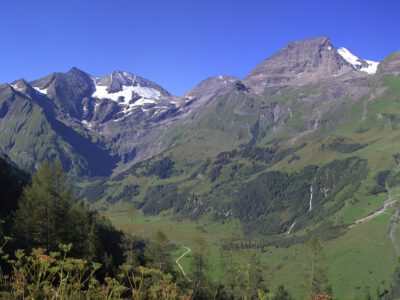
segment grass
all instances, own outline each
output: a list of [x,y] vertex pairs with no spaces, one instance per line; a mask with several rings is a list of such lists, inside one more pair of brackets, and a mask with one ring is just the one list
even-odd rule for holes
[[[391,215],[382,215],[368,222],[357,225],[338,238],[324,243],[325,263],[329,270],[329,280],[333,287],[334,295],[340,299],[360,299],[368,289],[373,294],[378,286],[381,289],[388,288],[391,282],[391,277],[397,262],[396,255],[388,237]],[[132,224],[126,208],[120,203],[104,214],[111,219],[117,228],[128,231],[132,229],[138,236],[151,237],[157,230],[161,230],[179,247],[173,254],[174,261],[185,251],[183,245],[195,250],[194,238],[201,236],[206,242],[208,246],[207,255],[210,265],[209,274],[213,280],[221,280],[224,276],[220,255],[220,242],[230,236],[240,237],[240,229],[236,222],[224,224],[212,222],[206,216],[198,221],[184,220],[178,221],[168,211],[156,216],[136,216]],[[267,268],[264,273],[269,286],[274,289],[283,282],[298,299],[303,299],[306,288],[306,278],[309,266],[309,258],[306,246],[301,243],[287,248],[268,247],[265,253],[255,250],[240,250],[234,254],[234,262],[241,264],[245,263],[248,256],[253,253],[257,253]],[[179,262],[190,275],[190,253]]]
[[336,240],[328,244],[326,248],[327,261],[329,264],[332,285],[340,288],[335,289],[339,299],[358,299],[367,289],[373,294],[378,286],[382,290],[389,287],[391,282],[391,276],[397,263],[397,259],[393,248],[388,237],[388,229],[390,222],[390,216],[386,215],[382,215],[368,222],[355,226],[344,235]]

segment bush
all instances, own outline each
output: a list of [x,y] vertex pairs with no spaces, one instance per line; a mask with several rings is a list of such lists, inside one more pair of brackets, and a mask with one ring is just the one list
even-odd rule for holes
[[351,153],[361,149],[367,146],[366,144],[354,143],[346,143],[344,138],[336,138],[328,145],[326,149],[343,153]]
[[375,185],[369,190],[368,194],[371,195],[376,195],[381,193],[385,193],[387,192],[386,188],[380,185]]

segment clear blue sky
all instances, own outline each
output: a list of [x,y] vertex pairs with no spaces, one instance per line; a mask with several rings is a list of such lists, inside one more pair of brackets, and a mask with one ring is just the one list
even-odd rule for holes
[[17,78],[35,79],[56,71],[67,71],[74,65],[98,77],[114,70],[127,70],[155,81],[174,94],[181,94],[195,86],[198,82],[208,77],[221,74],[230,74],[243,78],[257,64],[291,41],[324,35],[329,36],[336,47],[344,46],[360,57],[379,61],[390,53],[400,49],[400,1],[370,0],[359,1],[345,0],[286,1],[282,0],[146,0],[2,0],[0,16],[1,39],[0,48],[0,82],[10,82]]

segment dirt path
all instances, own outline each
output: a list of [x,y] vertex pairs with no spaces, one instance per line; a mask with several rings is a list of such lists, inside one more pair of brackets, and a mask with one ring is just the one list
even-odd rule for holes
[[176,263],[184,276],[188,281],[191,281],[187,276],[182,266],[179,261],[183,258],[192,251],[191,250],[189,247],[184,246],[185,250],[186,248],[186,252],[184,252],[177,260],[176,258]]
[[399,199],[395,199],[392,197],[390,192],[389,191],[386,199],[384,202],[383,207],[376,211],[372,213],[365,217],[359,219],[349,226],[349,228],[351,228],[358,224],[366,222],[376,217],[385,213],[386,213],[387,209],[397,201]]

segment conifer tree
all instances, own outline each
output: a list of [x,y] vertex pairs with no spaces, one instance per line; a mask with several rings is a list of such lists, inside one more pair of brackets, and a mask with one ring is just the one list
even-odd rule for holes
[[212,288],[207,274],[209,270],[209,265],[207,251],[207,245],[202,237],[198,236],[193,243],[195,244],[194,249],[191,254],[191,259],[190,264],[192,273],[191,274],[191,279],[193,286],[193,294],[195,299],[208,299],[212,298]]
[[32,183],[24,188],[18,209],[15,214],[15,232],[20,241],[25,241],[26,248],[38,247],[42,247],[49,251],[52,249],[57,249],[59,243],[63,242],[67,238],[64,226],[66,226],[72,199],[72,193],[67,184],[60,162],[53,166],[46,160],[38,169],[38,170],[32,177]]
[[166,235],[161,231],[159,229],[149,243],[146,249],[145,254],[149,261],[149,265],[153,268],[157,269],[165,273],[171,273],[173,270],[173,261],[170,253],[172,249],[172,246]]

